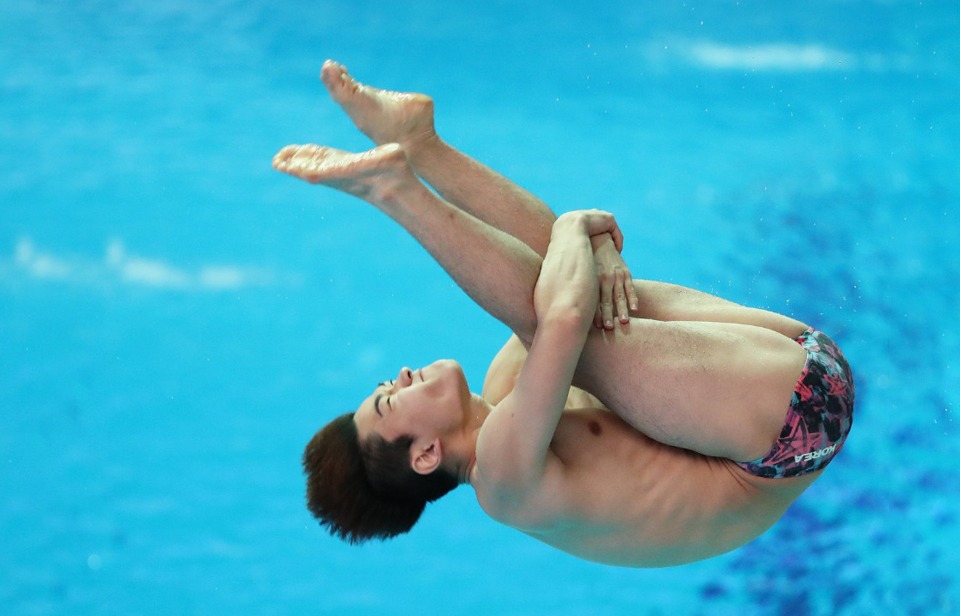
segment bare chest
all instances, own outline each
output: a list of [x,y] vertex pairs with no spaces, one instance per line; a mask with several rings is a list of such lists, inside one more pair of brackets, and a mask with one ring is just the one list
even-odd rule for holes
[[781,515],[795,494],[790,499],[746,481],[731,463],[663,445],[644,436],[608,412],[597,409],[565,412],[550,448],[564,468],[564,511],[555,524],[528,532],[532,536],[562,550],[593,561],[629,566],[660,566],[693,561],[725,552],[749,541],[771,526]]

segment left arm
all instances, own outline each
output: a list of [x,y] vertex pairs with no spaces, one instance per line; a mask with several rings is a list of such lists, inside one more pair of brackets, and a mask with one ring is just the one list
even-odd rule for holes
[[599,282],[600,298],[594,321],[595,327],[613,330],[615,313],[621,324],[629,323],[630,311],[637,311],[639,304],[638,297],[634,287],[631,273],[610,234],[606,233],[591,238]]

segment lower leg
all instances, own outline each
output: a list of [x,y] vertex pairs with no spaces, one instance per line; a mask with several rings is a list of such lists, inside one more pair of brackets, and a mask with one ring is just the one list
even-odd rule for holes
[[[426,95],[388,91],[364,85],[352,78],[342,65],[329,61],[323,65],[321,78],[333,100],[339,104],[359,129],[378,144],[400,143],[415,172],[438,191],[446,200],[482,221],[520,240],[542,257],[546,252],[555,215],[544,202],[503,176],[445,143],[435,132],[433,101]],[[738,305],[710,295],[675,285],[639,280],[634,283],[642,304],[630,313],[632,317],[671,321],[681,320],[744,323],[768,328],[793,338],[805,329],[802,323],[781,315]]]
[[341,106],[358,128],[379,145],[387,143],[401,144],[415,172],[434,188],[448,201],[484,222],[524,242],[542,257],[545,253],[556,216],[544,202],[501,175],[448,145],[437,134],[434,127],[433,101],[425,95],[387,91],[364,85],[353,79],[341,65],[328,60],[322,69],[321,78],[332,98]]
[[491,225],[521,240],[542,256],[546,253],[556,215],[543,201],[505,177],[452,147],[435,135],[433,137],[411,145],[407,150],[415,170],[447,200]]
[[314,145],[290,146],[282,149],[273,160],[276,169],[312,183],[321,183],[358,197],[372,204],[397,222],[417,240],[476,303],[509,327],[524,341],[532,341],[537,321],[533,306],[533,290],[539,275],[542,258],[528,246],[516,238],[476,218],[438,197],[416,178],[400,145],[388,144],[359,155]]

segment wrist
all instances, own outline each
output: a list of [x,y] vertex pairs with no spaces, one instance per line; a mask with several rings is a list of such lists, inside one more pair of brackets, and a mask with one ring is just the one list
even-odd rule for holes
[[591,236],[591,242],[594,252],[608,244],[614,245],[612,235],[608,232],[597,235]]
[[553,225],[551,234],[553,238],[558,235],[574,233],[589,236],[589,230],[586,218],[578,211],[564,213],[556,219]]

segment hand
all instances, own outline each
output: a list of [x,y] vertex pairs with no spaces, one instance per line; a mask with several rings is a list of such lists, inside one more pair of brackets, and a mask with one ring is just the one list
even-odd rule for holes
[[618,252],[622,250],[623,242],[623,236],[613,215],[607,212],[595,209],[589,210],[580,210],[568,212],[560,216],[555,223],[553,228],[554,234],[560,229],[571,229],[570,224],[575,229],[580,229],[592,238],[599,235],[609,234]]
[[629,322],[629,309],[638,309],[638,301],[631,274],[609,233],[592,237],[594,257],[600,288],[600,297],[594,321],[595,327],[611,330],[614,328],[613,317],[615,312],[622,325]]

